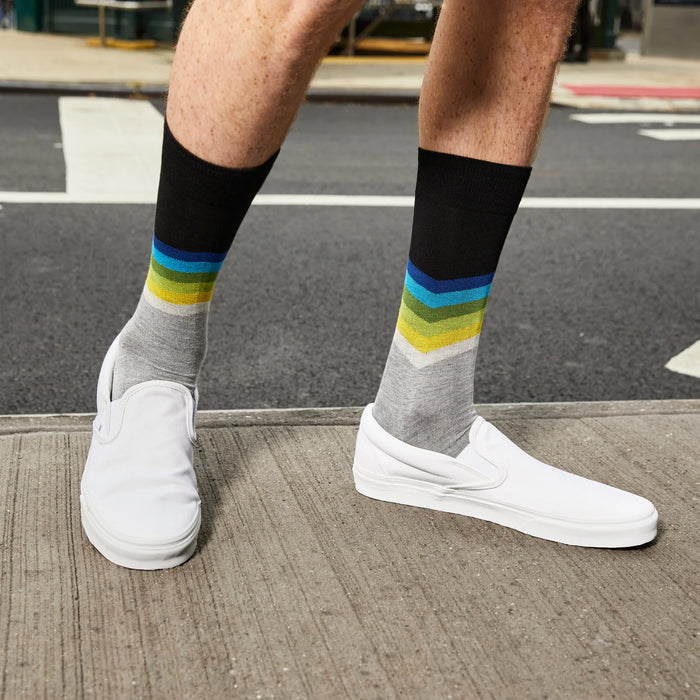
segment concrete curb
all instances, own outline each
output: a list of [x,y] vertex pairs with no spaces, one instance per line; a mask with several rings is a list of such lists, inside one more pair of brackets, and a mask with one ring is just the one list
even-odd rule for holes
[[[0,81],[0,94],[29,94],[67,96],[88,96],[154,99],[165,98],[168,90],[168,85],[113,83],[67,83],[24,81]],[[700,112],[700,100],[686,99],[640,98],[588,96],[576,96],[556,90],[551,101],[551,107],[614,111],[693,113]],[[418,104],[420,91],[416,89],[371,89],[312,87],[307,91],[306,102],[318,103],[401,104]]]
[[[520,420],[651,415],[675,415],[700,413],[700,399],[674,400],[587,402],[520,403],[510,404],[482,404],[477,406],[478,413],[488,420]],[[196,427],[206,429],[229,427],[272,426],[333,426],[358,424],[363,407],[323,408],[205,410],[198,413]],[[54,414],[0,415],[0,435],[52,432],[80,432],[89,431],[95,414],[91,413],[75,414]]]
[[[70,96],[133,97],[160,98],[166,96],[168,91],[168,85],[157,85],[114,83],[66,83],[23,81],[0,81],[0,93],[57,95]],[[324,88],[315,88],[311,86],[307,93],[307,102],[320,102],[396,104],[418,103],[419,90],[403,90]]]
[[107,97],[141,97],[157,98],[164,97],[167,93],[168,85],[148,85],[135,83],[131,84],[117,83],[84,83],[80,82],[66,83],[29,81],[0,81],[0,93],[13,93],[76,96],[91,95]]

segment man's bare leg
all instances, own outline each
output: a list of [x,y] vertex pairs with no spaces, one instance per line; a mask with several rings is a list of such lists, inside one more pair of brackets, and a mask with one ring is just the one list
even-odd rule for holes
[[205,160],[227,167],[242,168],[260,165],[279,149],[299,107],[318,63],[354,12],[362,5],[363,0],[237,0],[196,0],[189,13],[182,30],[175,55],[168,99],[167,120],[174,135],[184,147]]
[[565,473],[531,458],[475,413],[473,402],[474,369],[483,313],[500,252],[525,187],[547,110],[553,79],[576,5],[572,0],[445,0],[427,67],[419,112],[420,151],[412,239],[399,319],[376,402],[364,411],[358,436],[354,472],[357,490],[373,498],[479,517],[547,539],[586,546],[623,547],[641,544],[655,537],[657,514],[652,504],[642,498]]
[[419,121],[421,146],[427,149],[510,165],[529,166],[533,162],[548,109],[554,77],[571,28],[572,17],[577,5],[576,0],[507,0],[452,2],[448,0],[444,5],[432,47],[422,90]]
[[184,25],[176,53],[166,117],[160,183],[149,273],[136,311],[106,355],[98,384],[98,417],[81,486],[82,524],[91,541],[109,560],[127,567],[152,569],[176,566],[190,557],[196,545],[200,519],[200,507],[192,463],[197,377],[205,354],[209,303],[217,276],[238,227],[269,169],[299,106],[318,61],[359,3],[351,0],[196,0]]
[[[262,183],[298,109],[317,64],[358,4],[357,0],[237,0],[196,0],[186,18],[176,50],[166,116],[167,120],[155,230],[153,258],[149,280],[136,313],[122,333],[114,375],[114,398],[118,398],[133,386],[153,378],[178,382],[193,391],[206,351],[208,307],[215,276],[252,199]],[[212,253],[211,267],[187,267],[186,261],[174,262],[170,259],[188,257],[184,254]]]
[[[490,285],[505,238],[527,182],[547,110],[554,75],[570,26],[576,0],[473,0],[446,0],[439,20],[425,76],[419,112],[420,153],[413,236],[403,301],[392,348],[374,409],[376,420],[393,435],[416,446],[456,455],[466,446],[474,419],[473,388],[478,339]],[[435,296],[450,289],[450,295]]]

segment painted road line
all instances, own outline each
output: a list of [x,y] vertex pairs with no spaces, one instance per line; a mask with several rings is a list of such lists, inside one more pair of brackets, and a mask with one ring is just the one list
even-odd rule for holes
[[519,208],[530,209],[618,209],[641,210],[667,210],[678,209],[683,210],[688,209],[693,210],[700,209],[700,198],[618,198],[606,197],[596,198],[554,197],[550,198],[544,197],[524,197]]
[[85,97],[60,97],[58,103],[66,172],[66,193],[79,201],[155,201],[158,186],[163,124],[163,117],[150,102],[124,99]]
[[6,191],[0,193],[0,202],[8,204],[138,204],[155,204],[156,198],[155,193],[143,191],[135,192],[123,192],[115,191],[107,193],[101,192],[82,192],[78,193],[58,192],[22,192]]
[[[700,209],[700,198],[585,198],[563,197],[524,197],[519,208],[530,209],[692,209]],[[253,200],[253,205],[262,206],[316,206],[331,207],[335,206],[358,207],[412,207],[415,199],[411,196],[343,195],[325,195],[303,194],[271,195],[259,195]]]
[[[527,209],[613,210],[700,210],[700,198],[626,198],[524,197],[520,208]],[[155,204],[155,192],[138,191],[82,192],[77,193],[59,192],[30,192],[0,191],[0,203],[11,204]],[[252,204],[256,206],[283,206],[408,208],[413,206],[414,198],[410,196],[330,195],[298,194],[263,194],[256,197]]]
[[414,201],[414,196],[388,196],[366,195],[325,195],[303,194],[264,194],[257,195],[253,201],[253,205],[260,206],[314,206],[333,207],[337,206],[354,207],[413,207]]
[[658,140],[665,141],[689,141],[700,140],[700,129],[640,129],[637,134]]
[[[693,210],[700,209],[700,198],[585,198],[563,197],[524,197],[519,208],[530,209],[667,209]],[[259,206],[338,206],[361,207],[412,207],[415,199],[411,196],[332,195],[292,195],[257,195],[252,204]]]
[[671,125],[676,124],[691,124],[700,123],[700,115],[676,114],[663,114],[623,112],[621,113],[586,113],[570,115],[570,119],[576,121],[588,124],[646,124],[659,123]]
[[665,367],[672,371],[700,378],[700,339],[692,345],[680,353],[669,360]]

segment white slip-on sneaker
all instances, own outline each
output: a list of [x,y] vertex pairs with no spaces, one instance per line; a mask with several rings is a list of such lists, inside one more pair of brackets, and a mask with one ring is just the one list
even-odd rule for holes
[[520,449],[496,428],[479,416],[470,429],[468,446],[455,458],[431,451],[414,447],[390,435],[374,420],[371,403],[363,412],[358,433],[353,471],[356,488],[361,494],[380,500],[470,516],[503,525],[533,536],[567,544],[591,547],[614,548],[638,546],[650,541],[656,536],[658,515],[652,503],[641,497],[558,469],[537,460]]
[[82,478],[80,496],[82,524],[88,538],[98,551],[115,564],[133,569],[158,569],[174,567],[188,560],[195,550],[201,519],[201,509],[193,463],[193,444],[196,437],[194,425],[197,402],[186,387],[169,381],[149,381],[131,387],[119,400],[111,401],[112,374],[118,349],[118,337],[107,352],[99,377],[97,392],[97,410],[89,453]]

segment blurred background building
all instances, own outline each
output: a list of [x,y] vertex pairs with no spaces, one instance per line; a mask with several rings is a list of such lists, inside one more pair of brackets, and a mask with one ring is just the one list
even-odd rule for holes
[[[100,33],[127,41],[147,39],[160,42],[174,42],[190,0],[0,0],[0,27],[16,26],[20,31],[96,35]],[[642,54],[683,58],[700,58],[700,0],[584,0],[590,4],[592,21],[591,58],[621,58],[624,54],[617,41],[622,33],[638,33]],[[440,10],[442,0],[367,0],[366,4],[343,33],[333,50],[337,53],[402,53],[425,54],[429,48],[431,35]]]

